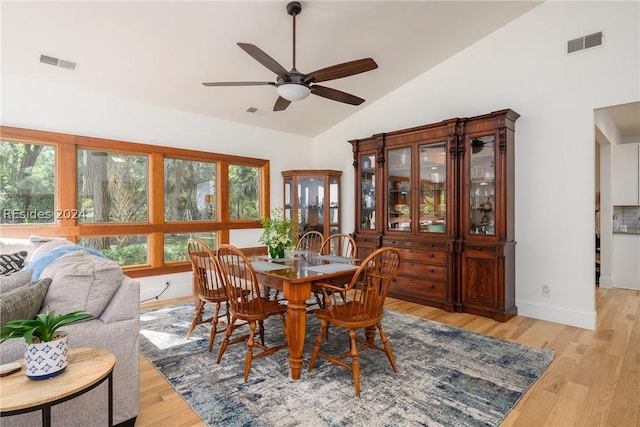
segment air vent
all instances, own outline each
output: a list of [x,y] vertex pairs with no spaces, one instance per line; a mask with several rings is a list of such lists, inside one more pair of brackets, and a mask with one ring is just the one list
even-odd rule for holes
[[600,46],[603,44],[603,32],[602,31],[595,33],[574,39],[567,41],[567,54],[569,54],[588,49]]
[[258,108],[254,107],[247,107],[245,111],[249,113],[256,113],[258,110]]
[[41,54],[40,58],[40,62],[46,64],[56,66],[70,70],[76,70],[77,64],[73,62]]

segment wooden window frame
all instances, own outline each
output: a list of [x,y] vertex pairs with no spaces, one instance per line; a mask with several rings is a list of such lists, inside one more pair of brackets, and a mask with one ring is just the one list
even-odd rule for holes
[[[259,168],[259,198],[260,216],[266,215],[270,210],[270,164],[268,160],[146,144],[5,126],[0,126],[0,138],[9,141],[56,146],[56,163],[55,167],[56,181],[54,198],[56,210],[77,210],[77,149],[88,149],[129,154],[146,155],[149,159],[148,187],[149,209],[147,223],[100,223],[78,224],[76,219],[54,219],[54,224],[30,224],[2,225],[2,237],[27,238],[32,235],[66,238],[75,243],[78,238],[129,235],[148,235],[148,265],[122,267],[129,277],[140,277],[191,271],[190,262],[164,262],[164,233],[215,232],[217,243],[229,243],[230,230],[263,228],[260,220],[229,220],[229,186],[228,173],[230,164],[252,166]],[[217,163],[217,221],[164,221],[164,161],[165,157],[188,160],[213,162]]]

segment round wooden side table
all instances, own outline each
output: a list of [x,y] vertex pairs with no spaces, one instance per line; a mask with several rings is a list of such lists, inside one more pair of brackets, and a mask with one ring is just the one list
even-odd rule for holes
[[[42,410],[42,426],[51,427],[51,406],[70,400],[91,390],[108,380],[108,412],[109,416],[108,425],[113,427],[113,392],[112,375],[116,360],[115,356],[107,350],[90,348],[75,348],[70,350],[69,357],[69,364],[61,374],[45,380],[32,380],[27,377],[22,369],[7,376],[0,378],[0,416],[4,417],[38,410]],[[22,359],[20,364],[24,366]]]

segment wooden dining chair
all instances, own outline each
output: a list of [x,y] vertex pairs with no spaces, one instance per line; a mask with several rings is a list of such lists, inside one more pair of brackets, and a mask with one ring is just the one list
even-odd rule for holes
[[335,234],[330,236],[323,242],[320,253],[324,255],[333,255],[353,258],[357,252],[356,249],[356,242],[349,234],[343,233]]
[[[323,255],[332,255],[353,258],[357,255],[357,248],[355,240],[348,234],[343,233],[340,233],[329,236],[323,243],[320,252]],[[316,290],[314,292],[316,303],[320,308],[325,308],[325,302],[322,291]],[[338,285],[337,283],[333,283],[334,285]]]
[[[231,319],[217,357],[217,364],[220,362],[229,344],[247,341],[247,351],[245,359],[244,376],[244,383],[248,381],[252,360],[260,358],[287,347],[286,326],[285,314],[288,308],[279,302],[262,297],[256,275],[249,261],[238,247],[228,244],[223,244],[218,249],[216,255],[224,281],[228,297]],[[277,314],[280,318],[284,335],[284,343],[270,347],[265,346],[264,337],[264,320]],[[231,340],[231,336],[236,328],[237,320],[247,321],[249,325],[249,333]],[[256,342],[255,337],[257,327],[261,342]],[[254,355],[254,347],[258,347],[261,351]]]
[[[383,247],[370,254],[361,264],[346,289],[329,284],[322,284],[323,292],[328,303],[325,309],[316,311],[315,316],[320,320],[321,325],[312,353],[308,370],[312,370],[318,356],[330,362],[347,368],[352,371],[356,395],[360,396],[360,377],[359,352],[367,348],[375,349],[386,353],[393,370],[397,373],[397,367],[390,343],[382,328],[383,308],[390,284],[398,272],[400,260],[398,249]],[[350,341],[349,351],[339,356],[328,355],[319,351],[329,325],[348,330]],[[339,301],[336,296],[345,291],[349,294],[349,301]],[[382,346],[375,344],[375,331],[376,327],[379,333]],[[356,332],[360,329],[365,329],[365,339],[358,339]],[[351,358],[351,364],[344,360]]]
[[309,231],[299,238],[296,247],[297,250],[303,250],[308,251],[314,253],[320,253],[321,251],[324,240],[323,234],[317,231]]
[[[208,350],[211,353],[216,334],[225,332],[229,324],[230,317],[226,290],[214,252],[210,249],[206,243],[201,240],[190,238],[187,243],[187,252],[191,262],[192,268],[194,288],[196,289],[198,300],[194,316],[188,331],[187,338],[190,338],[196,326],[205,323],[211,323]],[[214,310],[213,316],[203,319],[204,306],[209,303],[214,304]],[[226,324],[225,322],[219,330],[218,326],[221,308],[224,303],[225,308]]]

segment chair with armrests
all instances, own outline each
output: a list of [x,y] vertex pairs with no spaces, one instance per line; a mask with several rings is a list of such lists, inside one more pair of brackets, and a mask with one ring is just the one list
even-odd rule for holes
[[[193,281],[197,292],[198,302],[193,319],[188,331],[187,338],[189,338],[197,325],[205,323],[211,323],[208,351],[211,353],[216,334],[224,332],[228,326],[230,318],[227,295],[223,280],[215,257],[215,253],[210,249],[206,243],[201,240],[190,238],[187,244],[187,252],[192,265]],[[207,303],[214,304],[214,311],[213,316],[206,319],[202,319],[204,308]],[[223,303],[226,308],[225,312],[226,322],[223,328],[218,329],[221,306]]]
[[[266,299],[261,296],[259,284],[255,273],[249,261],[238,247],[228,244],[223,244],[218,249],[216,255],[224,281],[228,297],[231,319],[217,357],[217,364],[220,362],[229,344],[247,341],[247,350],[244,371],[244,383],[248,381],[252,360],[271,354],[287,346],[286,338],[286,327],[285,314],[288,308],[277,301]],[[277,314],[280,318],[284,334],[284,344],[268,347],[264,343],[264,320]],[[234,339],[230,339],[235,329],[237,320],[244,320],[249,324],[250,332]],[[260,338],[259,343],[254,339],[257,327]],[[254,347],[258,347],[262,351],[254,355]]]
[[349,234],[341,233],[329,236],[323,243],[320,252],[323,255],[332,255],[353,258],[356,253],[356,242]]
[[309,231],[302,236],[300,238],[296,246],[296,250],[303,250],[315,253],[320,253],[321,251],[324,240],[323,234],[317,231]]
[[[350,258],[356,257],[357,252],[355,240],[348,234],[342,233],[329,236],[323,243],[320,252],[323,255],[332,255]],[[325,306],[325,302],[323,298],[322,292],[318,290],[314,292],[317,304],[322,308]],[[335,282],[334,285],[338,285]]]
[[[318,356],[330,362],[347,368],[352,371],[356,395],[360,396],[359,357],[359,352],[367,348],[375,349],[386,353],[393,370],[397,373],[397,366],[389,341],[382,328],[383,307],[390,284],[398,272],[400,259],[398,249],[383,247],[373,252],[363,261],[346,288],[339,287],[329,284],[322,284],[324,296],[328,302],[325,309],[316,311],[315,316],[322,322],[312,353],[308,370],[312,370]],[[338,356],[329,355],[320,352],[320,348],[329,325],[348,330],[350,339],[350,348],[348,352]],[[335,295],[347,291],[350,300],[338,301]],[[360,329],[365,329],[365,339],[358,339],[355,332]],[[376,327],[379,333],[382,346],[375,344],[375,331]],[[345,359],[351,358],[350,365]]]

